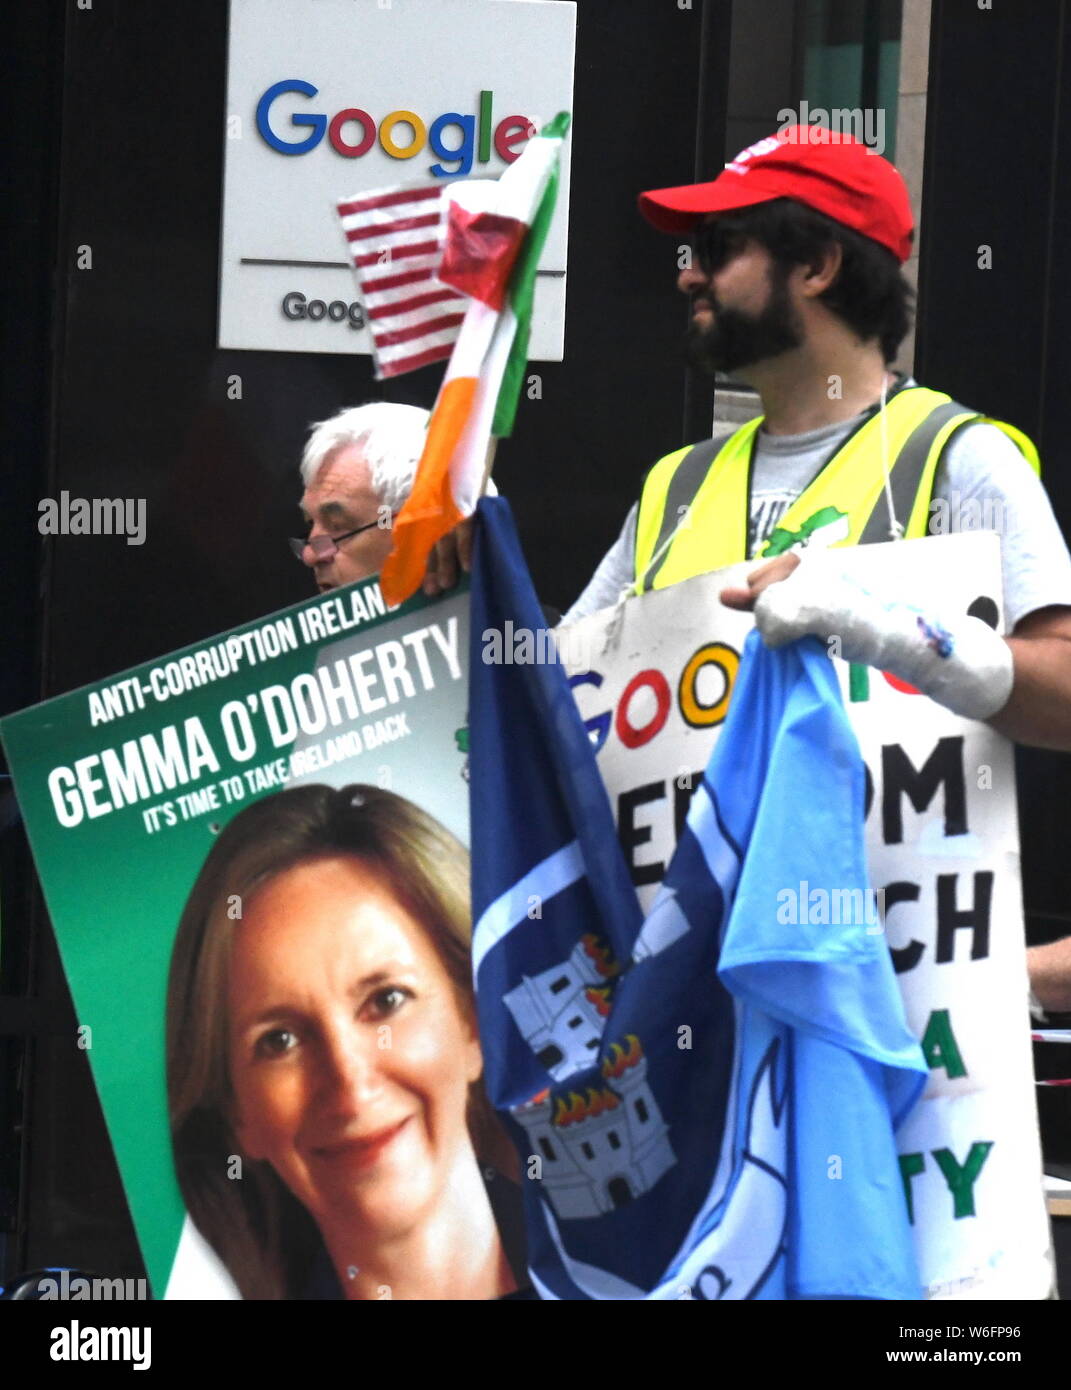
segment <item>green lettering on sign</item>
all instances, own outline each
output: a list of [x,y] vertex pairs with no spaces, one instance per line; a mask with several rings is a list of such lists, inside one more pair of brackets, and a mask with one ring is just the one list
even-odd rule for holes
[[914,1224],[914,1213],[911,1180],[923,1172],[925,1167],[925,1161],[923,1153],[899,1154],[899,1163],[910,1224]]
[[949,1080],[965,1076],[967,1072],[951,1026],[949,1010],[945,1009],[931,1012],[921,1043],[927,1065],[932,1069],[943,1068]]
[[849,669],[849,696],[850,702],[865,702],[869,700],[869,672],[867,666],[856,663],[851,663]]
[[975,1215],[973,1187],[993,1145],[992,1141],[976,1141],[972,1146],[961,1168],[950,1149],[943,1149],[932,1151],[953,1195],[955,1219]]

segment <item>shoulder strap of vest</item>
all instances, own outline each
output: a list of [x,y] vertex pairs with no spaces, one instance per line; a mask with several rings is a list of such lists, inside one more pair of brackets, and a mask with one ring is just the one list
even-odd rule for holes
[[[890,485],[893,501],[894,515],[900,518],[910,517],[915,507],[935,442],[948,424],[958,418],[958,422],[941,444],[941,455],[962,429],[976,423],[990,424],[1001,430],[1018,448],[1036,472],[1040,474],[1040,460],[1036,447],[1026,434],[1005,422],[984,416],[954,401],[950,401],[936,407],[909,437],[890,470]],[[860,536],[858,544],[881,542],[890,539],[888,509],[885,495],[882,491]]]
[[985,423],[992,425],[1001,430],[1016,445],[1038,475],[1040,476],[1041,464],[1039,453],[1035,444],[1024,432],[1007,422],[986,416],[982,417]]
[[[951,421],[965,414],[966,408],[953,400],[935,407],[908,437],[896,459],[890,461],[889,485],[892,496],[893,515],[905,521],[911,516],[933,446],[939,434]],[[858,544],[879,543],[890,539],[888,499],[883,488],[860,534]],[[971,413],[970,419],[978,419],[977,415]]]
[[660,552],[677,526],[684,510],[693,503],[708,472],[722,450],[738,441],[738,437],[755,431],[760,420],[750,420],[729,434],[698,442],[690,448],[677,465],[669,482],[658,534],[653,545],[648,566],[636,591],[641,593],[649,591],[666,557]]

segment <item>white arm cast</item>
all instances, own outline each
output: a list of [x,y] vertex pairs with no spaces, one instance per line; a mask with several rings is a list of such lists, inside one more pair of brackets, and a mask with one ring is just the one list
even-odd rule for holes
[[797,569],[785,580],[768,585],[755,602],[756,623],[767,645],[776,648],[807,634],[839,641],[839,657],[888,671],[961,716],[982,721],[993,716],[1006,705],[1013,685],[1013,658],[1010,646],[980,619],[962,614],[946,620],[936,610],[924,610],[873,593],[846,576],[837,566],[835,550],[803,555]]

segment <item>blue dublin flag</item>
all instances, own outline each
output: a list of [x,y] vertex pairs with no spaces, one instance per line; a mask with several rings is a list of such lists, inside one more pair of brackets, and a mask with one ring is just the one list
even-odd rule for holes
[[541,1297],[563,1299],[918,1298],[920,1291],[893,1134],[926,1083],[922,1051],[907,1027],[879,920],[870,908],[863,843],[863,767],[831,664],[814,640],[773,653],[749,635],[728,718],[658,895],[644,920],[616,836],[611,807],[564,671],[554,660],[522,660],[518,634],[529,633],[526,654],[546,658],[543,622],[504,499],[480,503],[472,592],[470,743],[475,976],[487,1088],[521,1154],[531,1274]]

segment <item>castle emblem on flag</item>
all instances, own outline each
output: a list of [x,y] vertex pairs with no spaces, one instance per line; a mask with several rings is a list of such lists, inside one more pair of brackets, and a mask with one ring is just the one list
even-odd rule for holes
[[588,933],[581,938],[565,961],[533,976],[523,976],[521,983],[504,995],[504,1000],[519,1029],[539,1061],[556,1081],[561,1082],[574,1072],[590,1066],[599,1047],[610,998],[610,983],[620,972],[620,968],[595,935]]
[[575,1090],[556,1096],[547,1090],[513,1111],[513,1118],[528,1131],[534,1152],[542,1158],[542,1184],[559,1219],[593,1218],[615,1210],[649,1190],[677,1160],[668,1140],[668,1128],[646,1079],[647,1064],[638,1036],[629,1034],[624,1047],[614,1042],[602,1065],[603,1087],[586,1087],[584,1096]]

